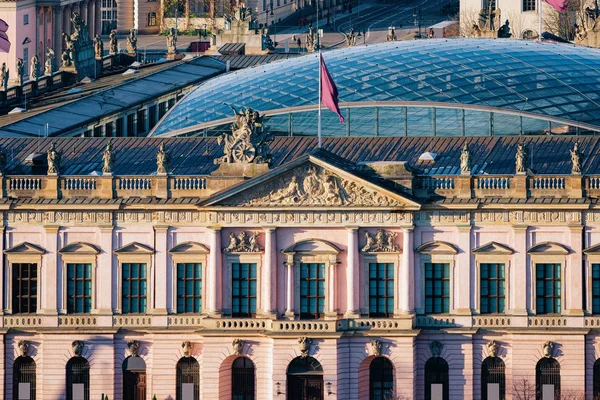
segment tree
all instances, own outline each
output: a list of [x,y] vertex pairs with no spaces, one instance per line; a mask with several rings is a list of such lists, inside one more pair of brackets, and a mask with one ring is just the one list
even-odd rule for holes
[[554,10],[550,7],[544,7],[543,22],[543,28],[544,30],[564,39],[570,41],[574,39],[575,33],[575,24],[584,24],[585,8],[593,4],[592,0],[567,0],[567,11],[560,13]]

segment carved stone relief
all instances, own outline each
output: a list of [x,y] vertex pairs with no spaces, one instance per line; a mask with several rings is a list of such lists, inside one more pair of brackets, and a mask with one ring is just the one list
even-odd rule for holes
[[302,337],[298,339],[299,347],[299,349],[301,353],[301,357],[306,357],[309,355],[310,347],[312,343],[312,339],[306,337]]
[[398,249],[394,242],[394,238],[398,235],[394,232],[387,232],[380,228],[375,235],[371,235],[369,232],[365,232],[366,242],[362,249],[363,252],[394,252],[398,251]]
[[246,252],[250,253],[255,252],[260,252],[261,250],[257,242],[259,234],[257,231],[249,235],[244,231],[243,231],[236,236],[234,233],[230,233],[229,244],[224,250],[226,252],[231,253]]

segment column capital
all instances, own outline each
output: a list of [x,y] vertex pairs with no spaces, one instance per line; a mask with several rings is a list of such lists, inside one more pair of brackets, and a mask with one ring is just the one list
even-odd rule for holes
[[529,225],[525,224],[516,224],[512,226],[512,227],[514,231],[526,231],[529,227]]
[[220,232],[223,228],[220,226],[208,226],[207,229],[216,233],[216,232]]
[[60,225],[44,225],[43,227],[46,233],[52,233],[57,234],[61,227]]
[[359,226],[355,225],[348,225],[343,227],[345,228],[345,229],[353,233],[358,231],[359,230]]
[[578,233],[582,232],[584,228],[583,225],[569,225],[568,227],[571,233]]
[[262,229],[266,232],[273,233],[277,230],[277,226],[263,226]]
[[169,225],[154,225],[153,228],[156,233],[166,233],[170,227]]
[[410,232],[414,231],[415,226],[413,225],[403,225],[399,228],[401,228],[403,232]]

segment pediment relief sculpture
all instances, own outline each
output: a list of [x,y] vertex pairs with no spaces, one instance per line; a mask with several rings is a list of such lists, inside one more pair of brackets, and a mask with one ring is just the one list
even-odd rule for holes
[[403,207],[403,203],[366,186],[359,182],[343,178],[330,171],[315,165],[310,165],[302,168],[295,169],[271,181],[266,182],[256,191],[250,190],[237,197],[236,205],[255,206],[259,207],[284,206],[386,206]]
[[397,236],[397,232],[387,232],[382,229],[378,229],[375,235],[373,235],[369,232],[365,232],[366,242],[365,246],[363,246],[362,251],[366,253],[367,252],[375,253],[384,252],[397,252],[398,248],[394,242],[394,238]]
[[229,240],[229,244],[224,250],[224,252],[229,253],[256,253],[261,251],[261,250],[258,244],[258,239],[259,233],[255,232],[249,235],[246,231],[242,231],[237,235],[233,234],[235,233],[230,233]]

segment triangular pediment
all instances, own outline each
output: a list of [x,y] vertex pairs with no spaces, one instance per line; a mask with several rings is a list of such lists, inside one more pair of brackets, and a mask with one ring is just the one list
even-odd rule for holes
[[559,243],[553,242],[542,242],[531,247],[528,251],[529,254],[537,254],[558,255],[566,255],[570,253],[569,248]]
[[12,247],[4,251],[5,254],[12,254],[33,255],[43,255],[46,251],[42,247],[32,244],[28,242],[23,242]]
[[326,151],[317,151],[299,158],[252,179],[227,189],[214,195],[199,205],[210,207],[254,207],[258,208],[285,207],[309,208],[314,207],[359,207],[397,208],[417,211],[421,207],[418,202],[393,187],[393,183],[359,176],[355,170],[355,165],[340,159],[326,157]]
[[168,253],[175,254],[206,254],[210,252],[208,248],[202,244],[197,242],[184,242],[172,248]]
[[95,255],[100,253],[100,250],[94,245],[88,243],[82,242],[74,242],[62,248],[59,252],[61,254],[75,254],[88,255],[92,254]]
[[153,254],[154,250],[150,247],[146,245],[137,242],[133,242],[114,250],[114,254]]
[[513,250],[507,246],[501,244],[493,241],[475,248],[472,251],[472,253],[479,254],[503,255],[509,255],[514,253],[514,250]]
[[587,248],[583,250],[583,253],[587,255],[599,255],[600,253],[600,243],[595,245],[594,245]]

